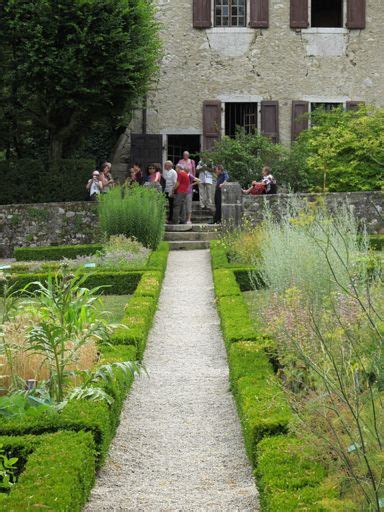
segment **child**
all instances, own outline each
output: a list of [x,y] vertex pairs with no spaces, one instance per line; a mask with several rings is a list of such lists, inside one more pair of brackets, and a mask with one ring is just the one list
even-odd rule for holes
[[275,194],[277,193],[277,184],[275,179],[271,173],[271,169],[267,166],[262,169],[262,181],[265,186],[266,191],[264,192],[268,195]]

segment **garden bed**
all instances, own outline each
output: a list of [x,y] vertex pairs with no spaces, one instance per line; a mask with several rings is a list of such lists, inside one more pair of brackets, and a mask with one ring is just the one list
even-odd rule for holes
[[[102,365],[113,365],[113,379],[96,384],[113,399],[111,403],[82,400],[72,400],[60,411],[51,411],[1,420],[0,429],[1,442],[6,446],[31,446],[22,474],[8,496],[0,496],[0,510],[14,511],[19,510],[34,510],[39,507],[49,510],[80,510],[87,499],[95,477],[95,468],[100,466],[104,460],[110,443],[118,425],[122,406],[133,381],[133,376],[119,367],[116,363],[142,361],[147,338],[155,314],[168,257],[168,243],[163,243],[149,256],[146,266],[139,272],[96,272],[85,279],[86,286],[109,286],[107,293],[113,294],[104,298],[101,307],[108,310],[112,307],[110,323],[118,322],[121,326],[111,334],[109,342],[98,344],[99,358],[95,370]],[[48,275],[35,274],[27,277],[19,275],[14,279],[20,289],[30,280],[45,282]],[[52,458],[45,462],[50,450]],[[9,449],[9,453],[15,453],[16,449]],[[53,442],[55,449],[50,449]]]
[[252,295],[257,294],[264,295],[262,290],[243,295],[242,290],[252,289],[251,284],[252,279],[239,281],[236,274],[244,275],[255,269],[244,268],[229,262],[225,249],[220,242],[214,241],[211,245],[211,256],[217,305],[225,343],[227,348],[231,387],[236,402],[248,456],[254,467],[261,497],[262,509],[269,512],[286,512],[304,510],[320,512],[343,511],[355,511],[358,507],[347,499],[340,499],[340,484],[338,479],[328,474],[327,466],[321,463],[321,454],[317,453],[315,448],[307,450],[295,436],[289,433],[293,415],[281,381],[276,374],[276,365],[273,340],[260,331],[257,323],[251,322],[247,303]]

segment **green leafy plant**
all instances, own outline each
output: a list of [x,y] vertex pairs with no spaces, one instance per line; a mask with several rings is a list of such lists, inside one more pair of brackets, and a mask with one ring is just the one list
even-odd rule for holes
[[131,190],[124,187],[116,187],[107,193],[101,196],[98,208],[100,222],[102,229],[108,237],[115,235],[124,235],[127,237],[134,238],[146,247],[155,250],[163,238],[166,212],[165,207],[165,199],[164,195],[150,188],[134,187]]
[[221,138],[216,144],[213,149],[208,152],[201,154],[204,159],[222,164],[229,173],[232,180],[237,181],[244,187],[249,187],[252,181],[261,179],[261,171],[263,166],[267,165],[271,167],[274,175],[280,183],[288,184],[292,181],[291,177],[286,166],[286,158],[288,153],[285,147],[279,144],[274,144],[268,137],[255,133],[247,134],[240,130],[236,134],[235,138],[225,137]]
[[49,276],[46,284],[38,282],[34,283],[37,289],[24,304],[29,312],[36,315],[38,321],[27,333],[29,346],[28,351],[40,355],[44,364],[49,368],[49,392],[52,399],[56,402],[62,402],[71,372],[67,368],[76,361],[80,350],[85,344],[108,338],[110,330],[106,322],[98,316],[99,288],[91,289],[83,287],[86,276],[75,277],[75,276],[59,274],[53,277]]
[[5,490],[9,490],[13,486],[16,481],[15,473],[17,468],[16,467],[16,463],[18,462],[18,458],[14,457],[12,458],[8,458],[5,453],[1,444],[0,445],[0,492]]

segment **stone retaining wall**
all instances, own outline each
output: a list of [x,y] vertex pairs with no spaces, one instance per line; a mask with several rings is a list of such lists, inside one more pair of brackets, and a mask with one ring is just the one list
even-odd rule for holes
[[50,203],[36,204],[4,205],[0,206],[0,257],[11,257],[14,247],[21,247],[45,245],[80,244],[99,241],[101,235],[99,230],[95,203],[87,202],[75,202],[71,203]]
[[[336,212],[342,205],[346,203],[350,204],[353,208],[357,219],[365,223],[370,233],[384,233],[384,193],[379,191],[371,192],[332,193],[324,194],[295,194],[296,197],[303,198],[309,202],[320,201],[324,201],[330,212]],[[229,183],[223,189],[223,204],[222,208],[223,218],[223,222],[238,225],[243,217],[250,219],[254,223],[258,223],[262,221],[263,217],[263,209],[267,203],[274,213],[280,208],[286,204],[291,195],[287,194],[280,194],[273,196],[246,196],[242,194],[240,185],[237,183]]]

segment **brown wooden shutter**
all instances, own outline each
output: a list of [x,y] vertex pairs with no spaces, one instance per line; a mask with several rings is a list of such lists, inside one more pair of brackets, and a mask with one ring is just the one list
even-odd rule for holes
[[308,112],[309,114],[309,102],[305,101],[292,101],[292,118],[291,135],[292,141],[296,140],[300,133],[304,130],[308,129],[309,123]]
[[309,15],[308,0],[290,0],[290,24],[291,28],[307,28],[309,25]]
[[221,102],[216,100],[211,101],[205,101],[203,104],[203,150],[209,150],[213,148],[215,142],[220,139],[221,133]]
[[193,0],[193,24],[194,28],[211,28],[211,0]]
[[366,25],[366,0],[347,0],[347,27],[350,29],[364,29]]
[[365,105],[365,102],[361,101],[347,101],[346,104],[346,110],[349,111],[354,110],[358,110],[360,106]]
[[269,0],[250,0],[250,19],[249,26],[252,28],[268,28],[269,24]]
[[279,116],[278,101],[261,101],[261,130],[263,134],[271,139],[275,143],[279,142]]

